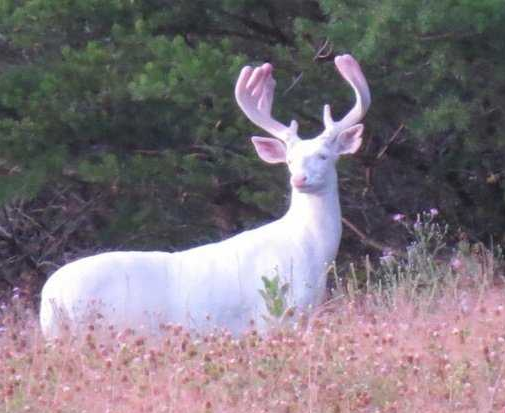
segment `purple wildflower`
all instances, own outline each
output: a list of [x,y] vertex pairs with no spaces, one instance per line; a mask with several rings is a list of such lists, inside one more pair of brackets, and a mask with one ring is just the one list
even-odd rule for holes
[[398,214],[394,214],[392,218],[395,222],[399,222],[405,219],[405,215],[400,213],[396,213]]

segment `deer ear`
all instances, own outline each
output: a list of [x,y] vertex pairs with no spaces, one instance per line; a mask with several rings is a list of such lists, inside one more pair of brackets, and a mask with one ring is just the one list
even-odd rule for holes
[[253,136],[251,139],[254,146],[259,157],[265,162],[274,164],[286,162],[286,146],[280,141],[276,139],[260,137]]
[[344,130],[338,134],[336,138],[333,138],[330,142],[333,152],[338,156],[345,154],[351,154],[356,152],[359,148],[362,142],[361,136],[365,127],[361,124],[356,124]]

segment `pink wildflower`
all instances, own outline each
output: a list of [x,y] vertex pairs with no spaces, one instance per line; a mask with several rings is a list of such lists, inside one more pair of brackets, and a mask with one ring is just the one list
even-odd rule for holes
[[396,213],[398,214],[393,215],[393,219],[395,222],[399,222],[403,220],[404,218],[405,220],[405,215],[400,213]]
[[460,270],[463,266],[463,264],[460,258],[454,257],[456,258],[451,259],[450,266],[451,264],[452,269],[456,271]]

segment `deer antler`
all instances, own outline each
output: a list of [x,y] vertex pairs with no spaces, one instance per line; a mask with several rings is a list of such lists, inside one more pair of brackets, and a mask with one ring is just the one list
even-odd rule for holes
[[298,123],[293,119],[289,127],[272,118],[271,112],[275,87],[275,81],[272,76],[273,67],[270,63],[266,63],[261,66],[253,69],[249,66],[244,67],[241,72],[237,81],[235,89],[235,96],[238,104],[246,116],[255,124],[283,142],[287,145],[289,145],[300,139],[298,135]]
[[353,108],[339,121],[332,120],[330,105],[326,104],[324,107],[323,120],[324,120],[325,130],[321,136],[328,138],[333,137],[342,131],[358,123],[365,115],[371,103],[371,97],[369,87],[361,69],[357,61],[350,55],[347,54],[335,57],[335,64],[342,76],[352,87],[355,93],[356,98],[356,102]]

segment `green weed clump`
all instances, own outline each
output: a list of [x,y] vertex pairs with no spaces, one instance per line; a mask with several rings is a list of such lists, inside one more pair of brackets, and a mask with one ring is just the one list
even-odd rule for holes
[[498,245],[489,250],[481,243],[470,244],[464,234],[458,234],[459,239],[449,241],[449,227],[438,219],[438,210],[432,209],[416,215],[413,220],[402,214],[395,214],[392,219],[405,228],[410,240],[404,251],[386,250],[374,267],[367,256],[362,267],[351,264],[349,273],[344,282],[333,266],[332,273],[336,281],[336,287],[333,292],[334,296],[350,295],[354,299],[361,295],[372,296],[384,306],[395,306],[398,300],[405,300],[418,307],[422,307],[426,310],[436,305],[442,299],[449,295],[456,297],[468,290],[482,294],[496,283],[503,282],[503,252]]

